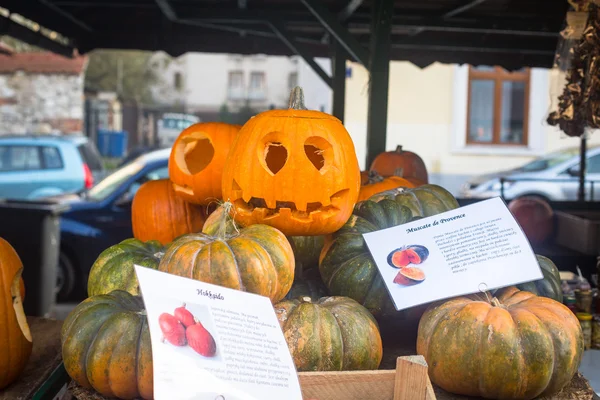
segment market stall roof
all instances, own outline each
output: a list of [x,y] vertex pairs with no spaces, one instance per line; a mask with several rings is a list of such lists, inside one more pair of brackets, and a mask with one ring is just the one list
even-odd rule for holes
[[[247,54],[292,55],[300,52],[309,57],[330,57],[329,37],[335,36],[344,40],[350,59],[368,63],[373,3],[377,0],[2,0],[0,6],[61,34],[67,39],[61,43],[49,44],[47,36],[38,40],[40,46],[68,56],[74,47],[82,54],[97,48],[163,50],[174,56],[192,51]],[[552,65],[558,37],[570,4],[564,0],[395,0],[393,5],[391,60],[407,60],[423,68],[433,62],[499,65],[512,70],[524,67],[548,67]],[[0,32],[31,42],[39,32],[28,32],[0,13]]]

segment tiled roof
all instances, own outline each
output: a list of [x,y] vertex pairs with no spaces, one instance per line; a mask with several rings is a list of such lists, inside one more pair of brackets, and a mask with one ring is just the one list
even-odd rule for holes
[[49,52],[26,52],[22,53],[14,53],[11,55],[4,55],[0,53],[0,74],[12,73],[20,70],[28,73],[47,74],[59,74],[78,75],[84,72],[87,60],[87,56],[77,56],[71,59]]
[[13,54],[14,50],[8,45],[6,43],[0,42],[0,54],[5,54],[9,55]]

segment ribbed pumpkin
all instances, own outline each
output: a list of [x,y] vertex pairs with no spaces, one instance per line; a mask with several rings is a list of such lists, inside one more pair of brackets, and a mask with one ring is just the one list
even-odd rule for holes
[[380,175],[375,171],[369,172],[369,177],[367,183],[361,186],[358,201],[363,201],[378,193],[401,187],[408,188],[414,188],[416,185],[408,180],[398,176],[392,176],[385,178]]
[[139,285],[135,271],[134,264],[153,269],[157,269],[164,249],[161,243],[154,241],[143,242],[134,238],[130,238],[110,247],[102,252],[95,261],[91,268],[88,279],[88,296],[94,296],[109,293],[114,290],[123,290],[135,295],[140,294],[139,289]]
[[360,184],[360,171],[353,142],[348,132],[337,118],[323,112],[307,110],[303,103],[302,88],[296,87],[290,95],[289,109],[265,111],[250,119],[243,127],[233,145],[223,171],[223,196],[235,205],[235,221],[245,226],[258,223],[273,226],[288,236],[324,235],[337,231],[350,216],[358,196]]
[[331,371],[354,370],[373,370],[378,368],[382,358],[382,342],[377,323],[371,314],[363,307],[353,300],[345,297],[325,297],[313,302],[308,296],[297,299],[283,301],[275,305],[275,311],[296,367],[297,371]]
[[[259,224],[239,229],[239,233],[228,234],[226,228],[230,221],[229,213],[225,210],[221,215],[221,228],[215,237],[204,233],[183,235],[174,241],[167,249],[159,265],[159,270],[181,276],[234,289],[246,291],[268,297],[274,302],[281,300],[290,290],[294,277],[295,262],[292,249],[286,237],[279,231],[271,226]],[[230,207],[231,203],[225,203],[226,208]],[[213,225],[209,226],[213,230]]]
[[32,338],[23,307],[22,298],[24,288],[22,278],[23,265],[18,255],[12,246],[5,240],[0,237],[0,318],[1,322],[0,337],[0,389],[5,388],[16,380],[24,370],[32,351]]
[[322,280],[318,268],[313,268],[306,270],[301,270],[297,268],[293,284],[289,292],[285,297],[286,300],[292,300],[301,297],[309,297],[315,301],[323,297],[329,296],[329,291]]
[[400,225],[411,221],[417,217],[425,217],[458,208],[457,200],[447,191],[438,185],[425,185],[415,189],[397,190],[378,195],[376,201],[372,199],[357,203],[354,213],[345,225],[328,240],[321,254],[319,267],[322,278],[332,294],[339,296],[347,296],[356,300],[376,316],[396,312],[380,274],[363,238],[362,234]]
[[288,239],[293,250],[295,259],[296,271],[309,269],[318,267],[320,253],[324,245],[325,236],[289,236]]
[[551,298],[559,302],[563,303],[563,295],[561,287],[561,283],[560,272],[554,263],[548,258],[540,255],[536,255],[538,262],[543,274],[544,278],[533,282],[529,282],[517,285],[520,290],[528,291],[539,296]]
[[395,175],[398,170],[402,170],[401,176],[405,178],[414,178],[424,184],[428,184],[428,174],[425,164],[420,156],[412,152],[404,150],[402,146],[398,145],[395,150],[382,153],[375,157],[370,167],[369,171],[376,171],[381,175],[386,177]]
[[163,244],[167,244],[177,237],[187,233],[197,232],[201,231],[206,217],[204,207],[196,204],[189,203],[177,196],[170,179],[162,179],[145,182],[137,191],[132,204],[132,225],[134,237],[142,241],[157,240]]
[[232,144],[242,126],[228,124],[220,122],[195,123],[182,131],[173,145],[169,160],[169,175],[175,191],[180,197],[188,202],[205,205],[222,198],[221,180],[224,165]]
[[62,326],[61,336],[64,367],[71,378],[84,388],[93,389],[104,396],[125,399],[133,399],[138,398],[153,399],[153,362],[149,328],[142,298],[133,296],[127,292],[117,290],[108,294],[90,297],[78,305],[68,316]]
[[436,385],[449,392],[462,395],[495,399],[528,399],[555,394],[569,382],[577,371],[583,355],[583,335],[578,319],[565,305],[551,299],[509,287],[496,293],[496,297],[487,299],[483,294],[457,298],[432,305],[421,318],[418,329],[417,354],[423,355],[429,367],[429,376]]

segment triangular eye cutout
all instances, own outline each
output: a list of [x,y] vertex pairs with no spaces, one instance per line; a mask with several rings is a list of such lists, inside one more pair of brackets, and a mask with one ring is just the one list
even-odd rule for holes
[[265,162],[267,169],[274,175],[278,173],[284,166],[287,160],[288,153],[285,147],[279,142],[271,142],[266,144],[264,152]]
[[324,151],[313,145],[305,145],[304,148],[306,155],[315,168],[320,171],[324,166],[325,160],[322,152]]
[[203,134],[191,134],[184,138],[175,146],[173,150],[175,153],[175,160],[180,170],[191,175],[194,175],[204,170],[210,163],[214,157],[215,149],[209,138],[208,138]]
[[331,159],[332,155],[332,147],[330,143],[322,137],[314,136],[308,138],[305,143],[304,148],[305,153],[308,159],[315,168],[323,174],[327,171],[323,168],[327,165],[327,159]]

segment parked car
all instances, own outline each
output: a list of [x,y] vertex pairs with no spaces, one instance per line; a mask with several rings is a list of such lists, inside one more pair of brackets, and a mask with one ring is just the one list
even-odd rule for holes
[[[509,181],[504,182],[504,194],[506,201],[525,196],[534,196],[551,201],[576,201],[579,186],[580,148],[567,148],[536,159],[518,168],[474,177],[464,184],[459,193],[459,197],[468,198],[489,198],[501,195],[501,176]],[[588,148],[586,160],[586,199],[600,200],[600,146]]]
[[93,143],[89,141],[87,137],[78,135],[67,135],[63,136],[53,135],[20,135],[18,136],[0,136],[0,198],[6,198],[22,200],[30,200],[65,193],[76,192],[91,188],[95,182],[102,178],[104,172],[104,166],[101,158]]
[[131,205],[135,193],[145,181],[168,178],[168,159],[171,149],[164,149],[145,154],[116,170],[90,189],[77,194],[68,194],[50,197],[46,199],[58,202],[67,202],[71,208],[61,215],[60,222],[61,239],[57,285],[58,301],[79,300],[85,297],[89,270],[100,253],[107,248],[133,236],[131,221]]

